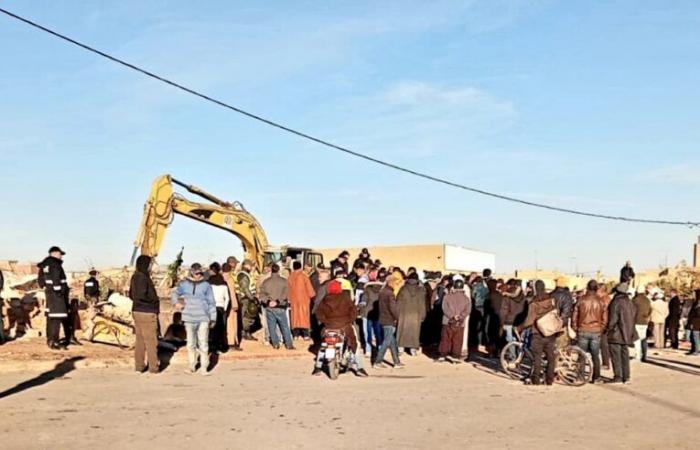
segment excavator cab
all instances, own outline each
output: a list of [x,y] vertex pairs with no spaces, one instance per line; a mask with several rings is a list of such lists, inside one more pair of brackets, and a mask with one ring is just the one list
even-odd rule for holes
[[281,247],[269,247],[265,252],[265,266],[271,263],[284,264],[288,257],[292,261],[301,261],[303,265],[316,268],[318,264],[323,263],[323,255],[309,248],[285,246]]

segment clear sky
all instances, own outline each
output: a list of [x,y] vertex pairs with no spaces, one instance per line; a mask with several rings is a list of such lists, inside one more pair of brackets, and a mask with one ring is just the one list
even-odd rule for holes
[[[560,206],[611,214],[700,221],[700,148],[700,4],[696,1],[387,1],[320,2],[8,1],[1,6],[132,62],[241,107],[359,151],[469,185]],[[151,181],[168,172],[228,200],[241,200],[261,221],[271,242],[333,247],[362,245],[447,242],[495,252],[499,271],[534,267],[536,254],[541,268],[615,271],[628,258],[640,269],[690,259],[698,229],[617,223],[551,213],[477,196],[383,169],[277,131],[151,80],[0,15],[0,186],[1,190],[0,259],[38,260],[54,242],[66,248],[69,268],[126,264]],[[161,261],[168,263],[183,244],[187,261],[207,261],[241,251],[239,243],[228,234],[178,217],[167,238]]]

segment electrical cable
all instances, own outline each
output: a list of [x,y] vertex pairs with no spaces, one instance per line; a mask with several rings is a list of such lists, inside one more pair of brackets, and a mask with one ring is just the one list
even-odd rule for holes
[[534,202],[477,188],[464,185],[411,169],[367,155],[313,136],[266,118],[239,108],[182,85],[123,60],[115,57],[11,12],[0,7],[0,11],[8,16],[100,56],[154,79],[210,102],[260,122],[327,147],[364,160],[389,168],[434,182],[489,197],[524,205],[552,211],[575,215],[603,219],[637,223],[686,226],[691,228],[700,226],[700,222],[666,220],[643,218],[636,218],[595,213]]

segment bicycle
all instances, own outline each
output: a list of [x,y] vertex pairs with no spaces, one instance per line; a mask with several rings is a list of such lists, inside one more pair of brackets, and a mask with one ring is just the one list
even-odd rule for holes
[[[557,349],[556,380],[566,385],[578,387],[585,385],[592,379],[593,365],[591,356],[576,345],[571,344],[561,349]],[[511,378],[524,381],[532,378],[534,367],[534,356],[530,347],[529,339],[525,339],[514,330],[515,341],[509,343],[501,350],[500,361],[503,371]],[[543,367],[546,366],[546,358],[543,357]]]

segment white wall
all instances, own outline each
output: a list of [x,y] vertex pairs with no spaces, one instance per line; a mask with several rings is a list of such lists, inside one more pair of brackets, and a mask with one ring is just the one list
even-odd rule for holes
[[480,273],[483,269],[488,268],[495,272],[496,266],[495,255],[490,253],[470,249],[463,247],[451,245],[445,245],[445,270],[452,271],[470,272],[472,271]]

